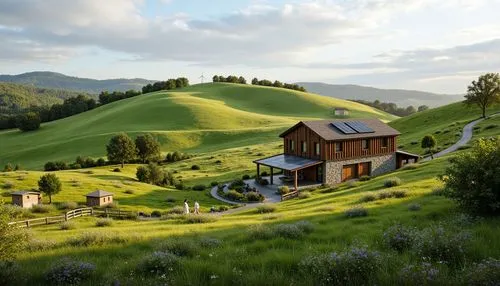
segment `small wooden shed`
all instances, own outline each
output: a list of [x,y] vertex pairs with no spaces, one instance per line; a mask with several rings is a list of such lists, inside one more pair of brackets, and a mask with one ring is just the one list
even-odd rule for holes
[[98,190],[93,192],[86,195],[86,199],[87,205],[88,207],[99,206],[104,206],[109,204],[113,202],[113,194],[102,190]]
[[30,208],[35,205],[41,204],[42,202],[42,198],[40,193],[39,192],[27,191],[17,191],[12,193],[11,192],[12,198],[12,203],[23,208]]
[[339,116],[345,116],[349,115],[349,110],[345,108],[334,108],[334,115]]

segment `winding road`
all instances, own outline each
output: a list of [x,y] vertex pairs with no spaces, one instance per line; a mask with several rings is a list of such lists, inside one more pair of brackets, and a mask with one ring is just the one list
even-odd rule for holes
[[[466,145],[471,139],[473,135],[473,129],[475,125],[485,120],[485,118],[481,118],[471,122],[464,126],[460,140],[451,146],[435,154],[434,153],[434,158],[437,158],[448,154],[457,150],[462,146]],[[500,111],[489,116],[487,117],[493,117],[499,115],[500,115]],[[432,160],[430,156],[426,157],[421,161],[425,161]]]

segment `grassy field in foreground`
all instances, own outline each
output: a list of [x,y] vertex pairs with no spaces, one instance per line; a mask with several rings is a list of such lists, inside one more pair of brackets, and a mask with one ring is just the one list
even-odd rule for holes
[[[436,138],[437,142],[437,149],[441,150],[445,149],[459,140],[462,135],[462,130],[465,125],[471,121],[480,118],[481,112],[479,108],[475,107],[468,107],[460,102],[455,103],[421,112],[395,120],[388,124],[400,131],[401,135],[398,140],[399,149],[420,154],[424,154],[425,150],[420,147],[421,140],[425,135],[430,134]],[[488,109],[488,114],[500,111],[500,105],[496,105]]]
[[[254,209],[248,209],[240,213],[214,217],[214,221],[201,224],[188,224],[180,217],[153,221],[114,221],[112,225],[104,228],[96,228],[94,218],[85,218],[73,220],[75,229],[63,231],[56,225],[34,228],[30,232],[34,239],[29,252],[21,253],[18,260],[27,280],[19,283],[29,285],[45,283],[45,273],[58,258],[67,257],[96,264],[96,273],[83,285],[107,285],[117,280],[124,285],[156,285],[160,284],[187,285],[316,285],[319,273],[303,271],[300,262],[307,256],[318,253],[341,252],[352,246],[366,247],[379,253],[380,260],[374,272],[368,272],[370,284],[387,285],[399,284],[401,269],[410,264],[419,266],[423,256],[410,250],[399,253],[386,247],[382,240],[384,230],[398,222],[421,230],[432,225],[442,225],[450,236],[458,230],[470,232],[471,238],[469,242],[463,241],[466,259],[457,265],[446,262],[428,261],[439,270],[437,277],[440,285],[459,285],[464,283],[462,269],[466,270],[475,262],[487,257],[500,258],[500,242],[497,238],[500,233],[499,219],[484,219],[477,221],[459,215],[453,203],[444,197],[432,193],[433,189],[442,186],[436,178],[448,164],[445,157],[421,164],[414,168],[403,170],[354,184],[344,184],[335,189],[321,188],[312,191],[310,197],[292,200],[276,204],[276,209],[272,213],[260,214]],[[138,267],[143,259],[157,250],[168,250],[178,254],[178,264],[157,275]],[[279,224],[289,224],[305,219],[312,224],[313,232],[296,235]],[[396,190],[404,191],[408,196],[364,202],[364,197]],[[367,217],[347,218],[343,212],[356,206],[364,206],[368,212]],[[401,179],[402,185],[391,188],[384,188],[384,180],[395,176]],[[281,229],[276,235],[266,236],[266,229]],[[410,210],[408,206],[416,204],[420,207]],[[86,241],[86,245],[79,245],[76,241]]]
[[152,133],[162,144],[162,152],[173,151],[206,152],[255,144],[277,141],[279,133],[300,120],[307,119],[333,118],[332,111],[334,107],[348,107],[351,111],[351,117],[373,117],[388,121],[396,117],[370,107],[353,102],[283,89],[229,84],[204,84],[170,92],[165,91],[147,94],[111,103],[87,112],[52,122],[43,124],[39,130],[32,132],[21,132],[17,130],[0,131],[0,167],[7,163],[20,164],[28,169],[41,169],[46,161],[73,161],[77,155],[96,157],[105,156],[105,145],[116,132],[125,132],[134,137],[145,132]]

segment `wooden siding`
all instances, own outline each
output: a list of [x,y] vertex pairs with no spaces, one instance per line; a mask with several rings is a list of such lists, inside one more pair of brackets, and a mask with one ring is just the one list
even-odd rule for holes
[[[330,161],[335,160],[343,160],[355,158],[382,155],[394,153],[396,151],[397,141],[396,136],[387,137],[387,147],[383,147],[384,137],[377,137],[362,139],[363,138],[340,141],[326,141],[310,129],[302,125],[289,133],[284,138],[284,154],[293,155],[313,159],[326,160]],[[342,152],[335,152],[335,143],[339,143],[342,144]],[[365,150],[362,149],[362,140],[368,140],[369,148]],[[320,143],[320,155],[315,154],[315,143]],[[307,146],[305,153],[302,153],[302,142],[306,142]],[[291,150],[290,141],[293,139],[295,147],[293,151]]]

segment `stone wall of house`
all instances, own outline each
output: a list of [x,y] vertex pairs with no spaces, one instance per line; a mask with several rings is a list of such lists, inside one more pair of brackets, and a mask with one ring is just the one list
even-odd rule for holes
[[373,157],[361,158],[351,160],[335,161],[327,161],[325,164],[325,184],[330,185],[341,183],[342,179],[342,169],[344,165],[356,164],[357,163],[371,162],[371,176],[377,176],[385,173],[390,172],[396,169],[396,154],[391,154],[389,155],[377,156]]

